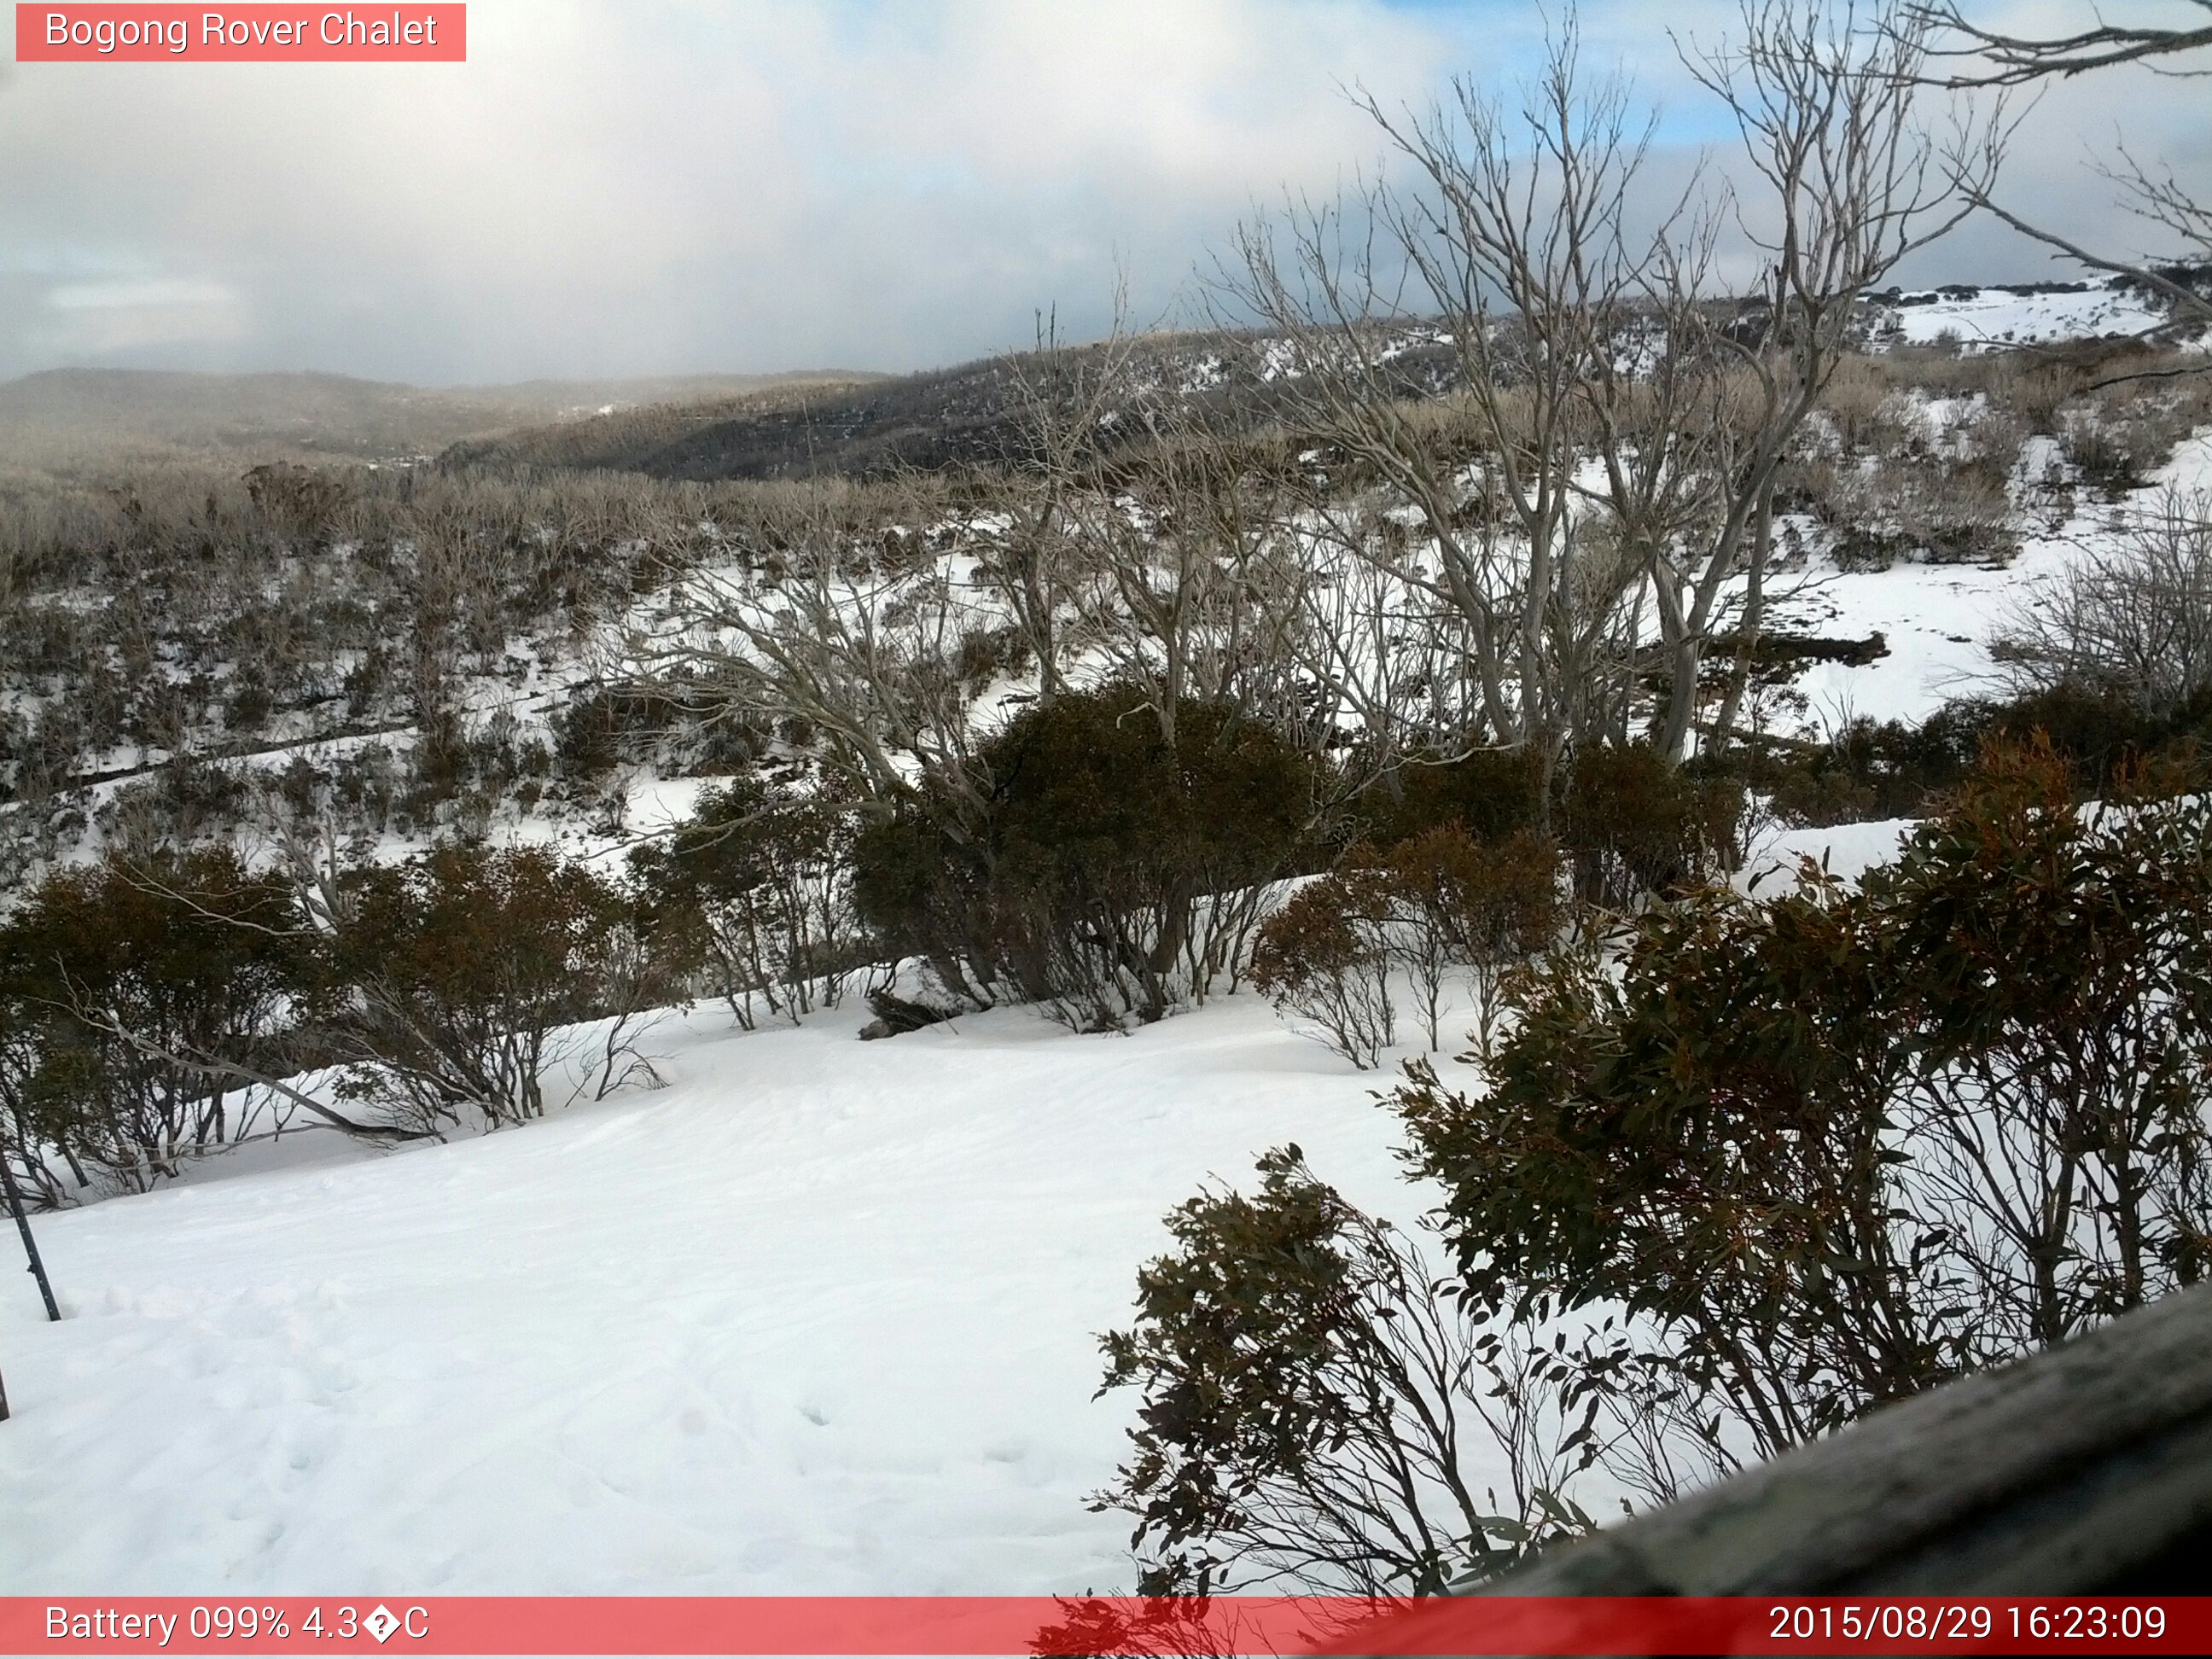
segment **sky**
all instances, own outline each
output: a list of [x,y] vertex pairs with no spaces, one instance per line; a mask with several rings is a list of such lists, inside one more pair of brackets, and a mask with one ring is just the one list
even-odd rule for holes
[[[1488,0],[470,0],[468,62],[456,64],[0,64],[0,377],[61,366],[320,370],[442,386],[574,376],[932,367],[1026,343],[1045,307],[1078,338],[1103,331],[1120,270],[1138,321],[1192,319],[1193,279],[1242,219],[1295,193],[1324,198],[1375,167],[1383,145],[1348,91],[1364,88],[1388,106],[1421,106],[1458,74],[1507,90],[1538,61],[1546,21],[1536,5]],[[2087,163],[2118,138],[2212,196],[2212,83],[2116,70],[2050,89],[2021,123],[2003,197],[2054,228],[2110,249],[2158,251]],[[1702,145],[1728,170],[1725,121],[1680,68],[1666,27],[1717,43],[1738,22],[1724,0],[1589,0],[1580,20],[1588,63],[1625,65],[1660,116],[1655,178],[1684,177]],[[1975,224],[1921,256],[1905,275],[1921,283],[2073,276],[2000,227]],[[2035,33],[2067,32],[2095,21],[2075,0],[1968,0],[1976,18]],[[2170,0],[2110,0],[2114,17],[2156,21],[2203,15]]]

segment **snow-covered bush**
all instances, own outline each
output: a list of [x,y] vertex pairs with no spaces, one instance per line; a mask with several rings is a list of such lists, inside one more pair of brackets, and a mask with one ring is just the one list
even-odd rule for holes
[[1935,562],[1979,562],[2008,558],[2019,548],[2018,529],[2004,475],[1974,460],[1956,461],[1925,455],[1906,458],[1872,458],[1847,466],[1822,464],[1805,470],[1801,484],[1811,507],[1830,529],[1833,557],[1845,569],[1877,571],[1908,557]]
[[2060,416],[2058,435],[2063,453],[2087,483],[2102,489],[2112,500],[2142,486],[2209,411],[2194,399],[2142,395],[2131,388],[2128,392],[2109,392],[2066,408]]

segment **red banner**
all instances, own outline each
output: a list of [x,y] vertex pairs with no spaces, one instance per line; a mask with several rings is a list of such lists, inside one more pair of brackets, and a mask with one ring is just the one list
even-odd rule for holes
[[2206,1653],[2212,1650],[2212,1598],[1431,1598],[1388,1602],[1320,1597],[1125,1598],[976,1597],[388,1597],[0,1598],[0,1653],[143,1654],[696,1655],[1267,1655],[1338,1653],[1376,1656],[1505,1655]]
[[465,60],[465,5],[459,3],[337,6],[263,3],[217,5],[55,3],[15,5],[15,55],[18,62],[458,62]]

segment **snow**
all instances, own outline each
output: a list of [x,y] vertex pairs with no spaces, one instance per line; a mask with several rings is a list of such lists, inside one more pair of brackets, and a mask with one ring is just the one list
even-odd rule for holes
[[1967,296],[1951,296],[1929,289],[1903,296],[1907,301],[1893,312],[1906,343],[1925,345],[1948,333],[1967,346],[2002,346],[2140,333],[2169,321],[2166,313],[2136,290],[2118,286],[2115,279],[2103,277],[2078,292],[2022,294],[1999,288],[1978,289]]
[[2008,567],[1902,562],[1880,572],[1830,572],[1775,614],[1790,628],[1840,638],[1863,639],[1879,631],[1888,653],[1864,665],[1823,661],[1810,667],[1796,684],[1809,702],[1808,728],[1820,732],[1863,715],[1878,720],[1926,719],[1948,698],[1987,694],[1993,689],[1993,667],[1985,641],[2025,582],[2062,569],[2081,554],[2079,542],[2057,536],[2031,538]]
[[[1808,574],[1786,575],[1795,591],[1772,606],[1773,624],[1794,631],[1856,640],[1881,632],[1889,653],[1866,665],[1816,663],[1796,684],[1810,703],[1806,726],[1817,733],[1860,715],[1879,720],[1923,720],[1949,698],[1990,694],[2000,690],[1987,641],[2033,584],[2100,554],[2111,542],[2115,523],[2130,507],[2085,497],[2064,522],[2025,537],[2019,554],[2004,565],[1900,562],[1886,570],[1841,572],[1823,562]],[[2173,486],[2191,491],[2212,489],[2212,434],[2202,433],[2183,442],[2137,499]]]
[[1821,828],[1771,829],[1755,840],[1733,883],[1739,890],[1765,898],[1786,890],[1806,859],[1844,883],[1856,882],[1870,866],[1894,860],[1920,820],[1901,818],[1859,822]]
[[[1124,1037],[1073,1036],[1030,1010],[1004,1010],[864,1045],[858,1010],[746,1035],[714,1006],[670,1018],[648,1040],[668,1086],[562,1110],[528,1128],[380,1156],[314,1132],[208,1162],[173,1187],[36,1220],[68,1317],[46,1324],[27,1275],[0,1270],[0,1356],[16,1418],[0,1431],[0,1593],[308,1593],[386,1585],[419,1593],[1028,1593],[1128,1588],[1127,1518],[1086,1509],[1123,1454],[1130,1399],[1097,1400],[1097,1333],[1127,1322],[1136,1268],[1168,1245],[1160,1217],[1211,1176],[1249,1186],[1257,1153],[1290,1139],[1357,1201],[1407,1223],[1435,1197],[1402,1180],[1393,1118],[1371,1096],[1394,1073],[1359,1073],[1249,995],[1224,999]],[[1921,564],[1847,574],[1815,556],[1771,621],[1795,632],[1886,640],[1889,653],[1867,666],[1819,664],[1800,681],[1812,730],[1855,715],[1920,720],[1949,696],[1990,689],[1989,635],[2024,587],[2109,544],[2112,507],[2087,500],[2002,567]],[[1978,294],[1898,308],[1904,339],[2018,342],[2140,330],[2160,318],[2126,292],[2103,284],[2074,295]],[[606,861],[679,821],[720,779],[635,777],[619,832],[548,815],[500,830]],[[1767,833],[1737,880],[1765,894],[1808,856],[1848,881],[1896,851],[1911,820]],[[521,687],[486,676],[470,697],[472,720],[507,710],[533,732],[585,671],[514,641]],[[2159,482],[2212,488],[2211,434],[2185,444]],[[254,766],[404,738],[380,732],[271,748]],[[1279,339],[1260,351],[1261,379],[1296,373],[1295,350]],[[987,690],[984,706],[1010,711],[1031,682],[1007,677]],[[939,562],[958,593],[970,594],[972,551]],[[1929,404],[1931,428],[1948,430],[1965,406]]]
[[1212,1174],[1249,1186],[1253,1155],[1290,1139],[1351,1196],[1407,1222],[1428,1200],[1399,1179],[1376,1079],[1285,1029],[1259,999],[1242,994],[1124,1037],[1073,1036],[1027,1010],[996,1012],[874,1043],[856,1042],[857,1012],[746,1036],[707,1009],[654,1034],[669,1085],[474,1140],[373,1157],[329,1139],[284,1143],[290,1167],[240,1175],[224,1159],[187,1184],[37,1219],[67,1318],[46,1325],[27,1274],[0,1272],[0,1355],[15,1417],[0,1434],[0,1593],[307,1593],[384,1585],[423,1593],[983,1593],[1128,1588],[1125,1518],[1085,1510],[1121,1455],[1128,1400],[1091,1401],[1101,1372],[1094,1334],[1126,1322],[1137,1265],[1167,1245],[1160,1216]]

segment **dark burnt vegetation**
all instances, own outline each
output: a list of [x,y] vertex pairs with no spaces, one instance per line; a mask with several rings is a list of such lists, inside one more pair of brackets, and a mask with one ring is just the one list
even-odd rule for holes
[[[630,471],[660,479],[705,482],[836,477],[882,480],[915,471],[949,472],[1021,465],[1038,459],[1030,398],[1041,359],[1103,356],[1114,348],[1044,344],[1033,353],[1014,353],[916,374],[776,391],[719,404],[668,405],[453,446],[441,458],[443,465],[467,468],[565,468]],[[1146,335],[1126,377],[1130,404],[1113,429],[1094,434],[1105,449],[1143,445],[1145,405],[1195,407],[1218,429],[1258,433],[1278,422],[1282,364],[1269,355],[1270,337],[1248,331],[1206,331]],[[1402,393],[1411,398],[1448,389],[1455,372],[1447,354],[1414,335],[1396,360]]]

